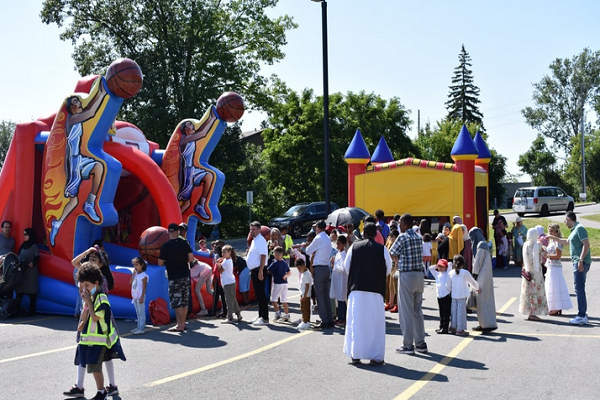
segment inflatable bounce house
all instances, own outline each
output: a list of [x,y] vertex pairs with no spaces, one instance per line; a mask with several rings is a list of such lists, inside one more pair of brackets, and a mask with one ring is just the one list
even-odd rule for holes
[[[114,315],[120,318],[136,318],[130,295],[131,259],[142,254],[138,248],[146,230],[152,228],[164,231],[168,224],[186,222],[188,226],[188,239],[193,248],[197,223],[216,224],[222,219],[217,206],[225,179],[224,175],[207,162],[229,122],[237,121],[243,115],[243,100],[236,93],[226,93],[199,119],[185,119],[176,126],[165,151],[160,149],[157,143],[146,140],[144,133],[133,124],[115,119],[124,99],[136,95],[141,88],[143,78],[139,66],[130,59],[118,59],[110,66],[106,76],[93,76],[82,78],[75,87],[75,93],[65,99],[56,114],[17,126],[0,176],[2,220],[12,221],[17,250],[23,239],[19,233],[29,226],[37,231],[40,250],[37,312],[73,315],[78,294],[74,281],[74,269],[70,260],[90,247],[95,240],[102,239],[116,286],[109,292]],[[168,300],[167,283],[164,266],[148,265],[147,304],[158,297]],[[211,265],[212,260],[207,253],[195,252],[195,257]],[[202,292],[207,306],[212,305],[212,296]],[[200,307],[194,297],[194,312]],[[158,245],[154,250],[154,261],[158,255]],[[149,254],[143,254],[147,260],[152,260]]]
[[345,154],[345,159],[348,165],[348,207],[356,206],[372,212],[377,209],[382,209],[389,215],[409,213],[415,217],[438,217],[439,221],[447,221],[455,215],[461,216],[465,225],[469,228],[479,226],[487,236],[488,228],[489,181],[488,176],[491,155],[479,131],[472,140],[472,137],[464,124],[451,152],[455,164],[408,158],[395,161],[387,144],[382,137],[372,157],[358,129]]

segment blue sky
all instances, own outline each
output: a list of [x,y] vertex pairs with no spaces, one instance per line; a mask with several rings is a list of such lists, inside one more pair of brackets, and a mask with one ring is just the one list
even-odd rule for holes
[[[600,15],[600,2],[595,0],[496,1],[356,0],[328,0],[329,93],[355,91],[373,92],[385,98],[399,97],[403,105],[412,112],[412,137],[416,132],[418,109],[421,114],[421,126],[428,122],[434,124],[446,115],[445,102],[462,43],[470,54],[475,84],[480,88],[480,108],[489,137],[489,145],[508,158],[508,171],[518,174],[517,157],[529,148],[537,133],[526,124],[519,110],[531,104],[532,84],[550,72],[548,66],[555,58],[572,58],[586,47],[600,51],[600,31],[597,26]],[[0,86],[0,120],[27,121],[55,112],[65,97],[72,92],[79,75],[74,70],[71,43],[60,41],[58,27],[44,25],[39,19],[42,0],[22,0],[17,2],[3,2],[0,6],[0,52],[3,56]],[[276,8],[268,11],[270,15],[290,14],[300,27],[288,33],[285,59],[275,65],[263,67],[266,74],[275,73],[296,91],[312,87],[318,96],[322,92],[321,5],[308,0],[282,0]],[[250,112],[244,116],[243,129],[248,130],[258,127],[264,115]],[[588,118],[595,121],[596,117],[590,111]]]

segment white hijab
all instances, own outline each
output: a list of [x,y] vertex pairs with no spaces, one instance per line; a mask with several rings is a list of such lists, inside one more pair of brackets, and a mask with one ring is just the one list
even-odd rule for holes
[[[527,233],[527,240],[523,247],[523,253],[527,255],[531,255],[533,260],[533,265],[529,268],[530,270],[541,271],[540,252],[540,247],[538,241],[538,230],[535,228],[530,228]],[[524,257],[524,263],[527,264],[529,263],[529,257]]]

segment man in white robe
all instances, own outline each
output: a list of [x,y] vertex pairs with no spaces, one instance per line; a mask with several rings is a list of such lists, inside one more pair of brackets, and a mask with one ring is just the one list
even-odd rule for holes
[[384,364],[385,348],[385,336],[386,332],[384,302],[386,283],[386,276],[390,274],[392,262],[389,252],[383,245],[376,243],[374,239],[377,233],[377,229],[374,223],[366,223],[364,227],[365,240],[355,242],[348,251],[344,265],[346,271],[348,275],[348,305],[345,334],[344,353],[352,359],[351,364],[359,364],[361,359],[370,360],[370,365],[380,365]]

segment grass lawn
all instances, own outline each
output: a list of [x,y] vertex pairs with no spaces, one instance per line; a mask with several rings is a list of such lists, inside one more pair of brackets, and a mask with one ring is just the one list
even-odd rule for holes
[[[588,233],[592,257],[600,255],[600,229],[585,227]],[[548,225],[555,222],[545,218],[527,218],[525,226],[529,229],[539,225],[543,226],[547,234]],[[563,237],[568,237],[570,233],[570,229],[568,229],[564,223],[559,223]],[[600,222],[600,215],[594,215],[585,217],[588,219]],[[565,247],[563,253],[564,257],[569,255],[569,249]],[[491,227],[490,230],[489,237],[493,239],[493,233]],[[495,254],[495,245],[492,253]],[[510,227],[512,230],[512,225]]]
[[593,221],[600,222],[600,214],[596,214],[594,215],[588,215],[580,217],[583,219],[591,220]]

